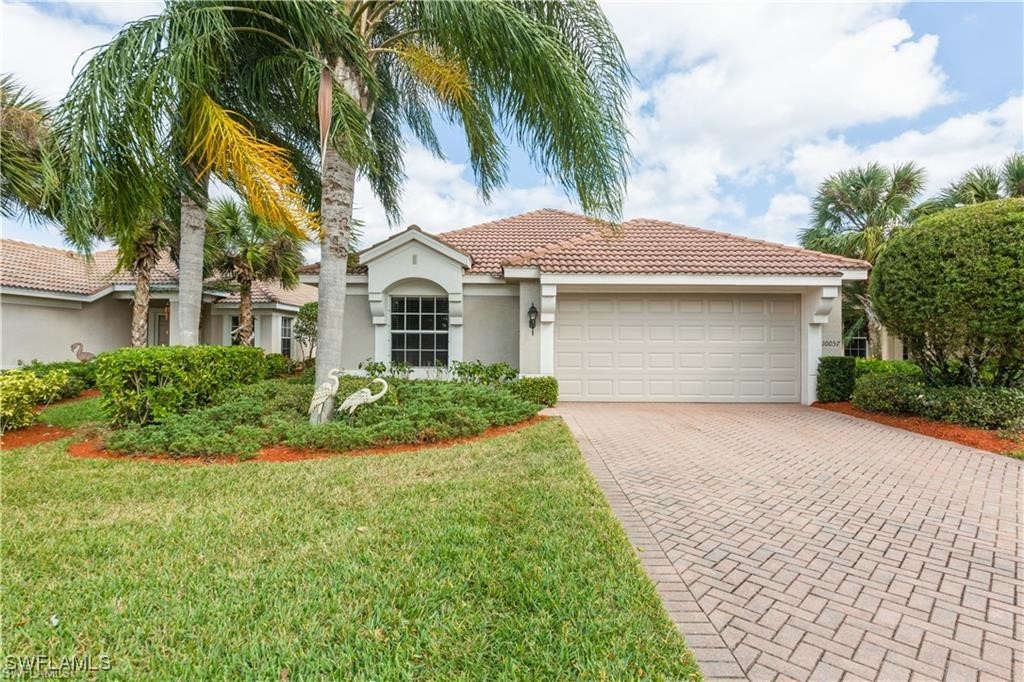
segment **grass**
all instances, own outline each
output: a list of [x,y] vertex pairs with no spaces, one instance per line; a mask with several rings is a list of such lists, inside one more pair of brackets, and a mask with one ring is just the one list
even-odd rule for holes
[[90,397],[54,405],[41,410],[37,418],[38,423],[68,428],[73,428],[87,424],[99,422],[104,419],[99,397]]
[[184,466],[125,460],[75,460],[65,456],[66,440],[4,453],[2,638],[5,655],[110,655],[112,677],[254,679],[294,679],[605,678],[698,679],[697,665],[672,625],[564,425],[551,419],[495,439],[402,455],[333,459],[284,464]]

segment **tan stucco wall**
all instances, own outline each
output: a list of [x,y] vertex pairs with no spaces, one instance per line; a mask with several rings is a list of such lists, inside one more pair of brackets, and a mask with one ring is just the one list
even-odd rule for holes
[[374,345],[373,328],[368,297],[365,293],[346,296],[343,333],[342,362],[342,369],[349,370],[356,370],[360,362],[373,357],[374,353]]
[[464,300],[464,319],[463,356],[466,361],[479,360],[485,363],[505,362],[516,369],[519,365],[519,337],[518,318],[519,300],[517,296],[477,296],[465,295]]
[[835,302],[829,315],[828,322],[822,326],[822,356],[840,356],[844,354],[844,347],[842,341],[842,302],[840,296]]
[[108,297],[95,302],[81,304],[17,296],[4,296],[0,304],[0,344],[2,348],[2,368],[14,368],[19,360],[28,362],[34,359],[45,362],[75,360],[69,346],[79,340],[88,352],[97,353],[130,344],[130,306],[128,301]]

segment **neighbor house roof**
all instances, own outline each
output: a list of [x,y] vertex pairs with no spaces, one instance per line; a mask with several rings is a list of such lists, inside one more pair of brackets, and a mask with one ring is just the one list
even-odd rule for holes
[[[556,209],[543,209],[435,235],[437,239],[470,256],[473,262],[467,273],[503,276],[503,266],[537,267],[546,273],[630,274],[794,275],[839,275],[844,270],[862,270],[871,267],[863,261],[665,221],[641,218],[628,221],[616,226],[581,215]],[[303,267],[303,273],[318,273],[319,263]]]
[[[117,270],[118,249],[98,251],[87,257],[73,251],[2,238],[0,242],[0,285],[12,288],[90,296],[104,291],[113,285],[133,286],[136,280],[130,272]],[[254,303],[278,303],[298,306],[316,298],[317,289],[306,285],[300,285],[292,290],[286,290],[274,283],[259,282],[254,285]],[[151,287],[155,289],[176,289],[180,272],[168,254],[163,254],[151,274]],[[237,303],[237,294],[229,294],[224,301]]]

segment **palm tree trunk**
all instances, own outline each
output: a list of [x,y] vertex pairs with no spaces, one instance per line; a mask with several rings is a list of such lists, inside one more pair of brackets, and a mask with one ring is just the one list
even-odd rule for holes
[[246,279],[241,281],[240,288],[239,317],[239,344],[247,346],[253,346],[253,323],[252,294],[252,282]]
[[132,305],[131,342],[133,347],[142,347],[148,344],[148,319],[150,303],[150,283],[152,270],[156,262],[151,253],[147,252],[136,261],[134,271],[136,279]]
[[[199,344],[199,327],[201,311],[203,282],[204,248],[206,225],[206,207],[199,204],[182,191],[181,196],[181,219],[179,261],[179,298],[178,307],[179,341],[180,345],[193,346]],[[206,194],[206,184],[203,180],[203,193]]]
[[[329,143],[324,149],[322,179],[321,214],[323,231],[318,292],[317,353],[315,361],[317,385],[327,381],[329,370],[342,367],[343,323],[347,284],[348,248],[352,215],[356,171],[354,167],[338,153]],[[369,109],[365,92],[354,70],[349,68],[341,61],[334,65],[335,77],[347,93],[360,102],[364,109]],[[333,413],[333,399],[328,402],[320,413],[321,423],[328,421]]]

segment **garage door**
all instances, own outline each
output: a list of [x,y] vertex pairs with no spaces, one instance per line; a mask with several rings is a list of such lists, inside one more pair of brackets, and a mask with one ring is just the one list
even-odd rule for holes
[[738,402],[799,402],[800,341],[798,296],[787,295],[685,295],[663,294],[630,295],[558,294],[555,327],[555,371],[562,400]]

